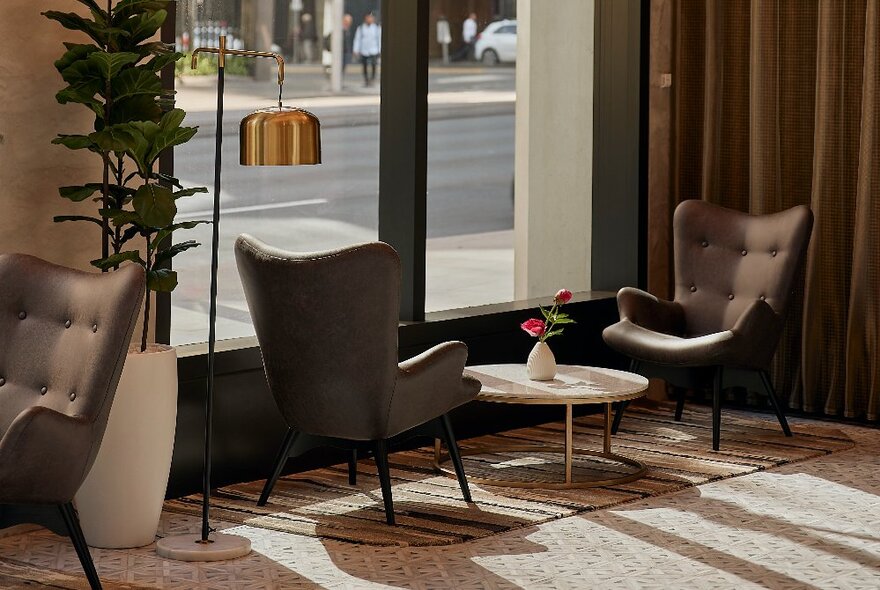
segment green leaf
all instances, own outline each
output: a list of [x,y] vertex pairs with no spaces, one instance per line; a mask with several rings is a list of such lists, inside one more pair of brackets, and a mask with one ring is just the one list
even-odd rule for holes
[[126,261],[131,261],[142,265],[146,264],[141,258],[138,251],[126,251],[117,254],[113,254],[105,258],[101,259],[92,260],[90,264],[102,270],[107,270],[117,266]]
[[54,62],[55,68],[61,73],[75,62],[86,59],[90,53],[100,51],[100,48],[91,44],[84,44],[64,43],[68,50],[63,56]]
[[107,33],[107,29],[101,27],[95,22],[85,18],[75,13],[66,13],[58,11],[47,11],[40,13],[45,17],[58,22],[64,27],[71,30],[84,32],[100,45],[103,45],[106,40]]
[[153,36],[159,31],[167,16],[167,11],[163,10],[155,10],[139,13],[141,14],[134,14],[129,18],[113,23],[121,29],[127,32],[126,44],[131,47]]
[[[155,256],[155,264],[158,264],[167,260],[169,260],[178,254],[192,248],[200,246],[200,243],[193,240],[189,240],[174,245],[164,250],[162,250]],[[154,241],[154,248],[159,244]]]
[[86,185],[84,186],[63,186],[58,189],[60,196],[75,202],[80,202],[90,197],[96,190],[95,186]]
[[158,72],[169,65],[174,64],[185,55],[183,53],[175,52],[165,53],[154,56],[151,60],[146,63],[146,66],[155,72]]
[[162,242],[166,237],[172,234],[172,232],[183,229],[192,229],[201,224],[207,224],[211,222],[205,221],[192,221],[180,222],[162,229],[158,231],[154,240],[157,244]]
[[153,178],[163,181],[169,184],[178,188],[182,189],[183,187],[179,180],[172,176],[162,173],[153,174]]
[[135,62],[139,58],[138,54],[129,52],[110,52],[101,51],[90,53],[86,61],[95,67],[97,71],[104,80],[112,80],[120,71],[124,66]]
[[188,142],[196,133],[198,127],[178,127],[162,131],[156,138],[152,148],[147,156],[146,160],[151,164],[157,159],[165,149]]
[[117,3],[113,9],[113,17],[114,23],[125,19],[133,15],[150,11],[154,11],[166,8],[168,4],[167,0],[122,0]]
[[162,92],[162,84],[158,75],[150,69],[143,67],[135,67],[124,70],[111,80],[113,101],[120,101],[127,98],[139,95],[147,95],[151,97],[158,97]]
[[122,225],[131,223],[140,224],[141,220],[140,215],[134,211],[112,208],[103,208],[99,210],[99,214],[103,217],[111,219],[114,227],[118,227]]
[[110,114],[110,124],[122,124],[140,120],[158,122],[162,115],[162,109],[156,99],[152,96],[144,94],[134,96],[120,100],[114,99],[113,107]]
[[174,198],[177,199],[184,197],[192,196],[199,193],[207,193],[208,189],[205,187],[194,187],[186,189],[180,190],[173,193]]
[[567,318],[558,318],[553,322],[558,325],[563,324],[572,324],[576,323],[575,320],[565,317]]
[[556,335],[562,334],[563,330],[561,329],[556,329],[558,330],[553,330],[544,335],[544,339],[546,340],[546,339]]
[[138,189],[133,197],[132,204],[135,210],[140,216],[145,225],[159,229],[164,228],[172,224],[177,211],[176,205],[171,191],[163,186],[155,184],[145,184]]
[[56,93],[56,101],[60,104],[66,104],[70,102],[86,105],[94,112],[97,118],[103,119],[104,113],[104,105],[94,97],[97,91],[97,85],[89,86],[83,85],[78,87],[74,87],[70,86]]
[[99,226],[103,229],[103,220],[96,218],[87,216],[73,215],[62,215],[53,217],[53,221],[57,223],[72,221],[85,221],[97,224]]
[[122,235],[120,239],[120,243],[123,244],[129,241],[138,235],[143,234],[145,230],[141,227],[136,225],[132,225],[125,230]]
[[125,152],[129,152],[135,148],[137,139],[132,133],[127,125],[113,125],[93,133],[88,136],[102,151]]
[[171,292],[176,288],[178,280],[176,272],[170,269],[152,269],[147,274],[147,288],[153,291],[164,292]]
[[57,145],[62,145],[72,150],[85,149],[89,149],[96,152],[99,149],[89,136],[81,135],[59,135],[50,142]]

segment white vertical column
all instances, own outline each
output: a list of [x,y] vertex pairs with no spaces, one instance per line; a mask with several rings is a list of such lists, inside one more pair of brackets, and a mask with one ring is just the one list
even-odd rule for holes
[[[256,0],[254,21],[255,29],[255,46],[249,49],[260,51],[271,51],[274,35],[275,0]],[[255,59],[254,64],[255,80],[260,81],[272,80],[275,76],[276,64],[272,60],[264,59]]]
[[563,286],[575,291],[590,289],[592,205],[594,35],[595,0],[519,0],[517,5],[518,35],[516,84],[515,207],[515,298],[520,299],[551,295]]
[[[344,15],[344,0],[324,0],[332,2],[331,8],[332,26],[330,27],[331,33],[331,90],[335,93],[341,92],[343,84],[343,29],[342,22]],[[325,24],[325,29],[328,28]]]

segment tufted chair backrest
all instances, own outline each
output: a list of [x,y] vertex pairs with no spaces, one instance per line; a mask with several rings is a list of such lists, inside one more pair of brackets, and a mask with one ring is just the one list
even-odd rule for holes
[[751,215],[698,200],[686,200],[676,208],[673,221],[676,286],[675,299],[684,309],[687,336],[692,337],[730,329],[746,309],[757,299],[765,300],[782,320],[794,287],[794,279],[805,254],[813,222],[812,211],[806,206],[797,206],[781,212],[767,215]]
[[268,383],[280,411],[290,427],[309,434],[360,440],[373,440],[381,437],[387,426],[390,404],[398,369],[397,339],[399,310],[400,262],[396,250],[384,243],[368,243],[328,252],[294,253],[273,248],[250,236],[241,235],[235,245],[237,265],[260,347]]
[[3,253],[0,257],[0,438],[22,411],[34,406],[44,406],[69,416],[82,417],[94,423],[94,445],[83,453],[89,453],[87,465],[91,465],[99,446],[143,297],[144,275],[141,266],[129,265],[110,273],[89,273],[58,266],[28,255]]

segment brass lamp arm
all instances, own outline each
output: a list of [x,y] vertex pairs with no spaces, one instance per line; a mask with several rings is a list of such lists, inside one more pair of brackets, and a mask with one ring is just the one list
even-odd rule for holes
[[276,53],[250,50],[228,49],[226,46],[226,38],[224,34],[219,37],[219,47],[202,47],[194,49],[191,58],[191,68],[196,70],[198,57],[198,53],[210,53],[218,55],[218,67],[225,67],[225,57],[228,55],[246,57],[258,57],[273,58],[277,61],[278,74],[279,94],[280,96],[280,87],[283,86],[284,78],[284,60],[282,56]]

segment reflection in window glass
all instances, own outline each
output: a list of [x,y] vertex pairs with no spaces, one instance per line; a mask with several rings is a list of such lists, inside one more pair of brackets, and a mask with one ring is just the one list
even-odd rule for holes
[[[279,52],[287,62],[283,104],[309,109],[322,120],[323,165],[290,167],[241,167],[238,162],[238,121],[251,111],[274,104],[277,99],[274,60],[229,58],[226,69],[219,288],[217,332],[219,340],[254,334],[235,265],[232,243],[239,234],[248,233],[276,247],[296,251],[314,251],[377,239],[378,212],[379,78],[371,79],[378,46],[375,35],[381,22],[378,0],[177,0],[177,50],[189,54],[195,46],[216,46],[218,35],[225,34],[230,47]],[[216,110],[216,61],[200,57],[198,71],[191,71],[188,58],[180,61],[176,83],[178,105],[187,111],[187,124],[199,125],[199,132],[192,141],[175,150],[175,174],[187,186],[212,186]],[[174,259],[180,282],[172,297],[172,345],[207,341],[211,226],[203,225],[187,234],[204,245]],[[193,196],[179,203],[179,220],[211,219],[212,193]],[[374,18],[377,26],[372,31],[363,29],[358,49],[365,55],[366,69],[353,53],[358,26]],[[331,54],[333,31],[343,36],[342,55]],[[332,73],[337,66],[344,70],[340,82]]]
[[513,182],[514,174],[515,65],[517,44],[515,2],[503,0],[432,0],[430,4],[431,34],[430,42],[429,89],[426,311],[458,308],[513,300],[514,290]]

